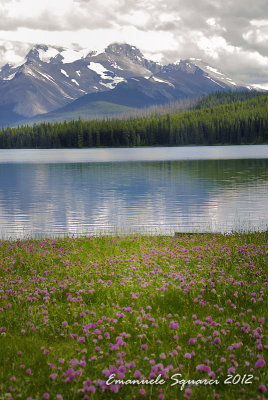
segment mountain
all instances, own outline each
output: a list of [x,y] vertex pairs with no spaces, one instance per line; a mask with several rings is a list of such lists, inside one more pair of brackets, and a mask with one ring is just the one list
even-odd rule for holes
[[162,104],[177,100],[205,95],[216,91],[253,89],[236,81],[227,75],[199,59],[180,60],[173,64],[163,65],[146,59],[137,48],[128,44],[113,43],[100,53],[85,50],[77,51],[42,45],[37,45],[28,52],[24,61],[21,65],[4,65],[0,71],[0,125],[11,123],[21,122],[25,119],[48,119],[56,113],[61,119],[65,115],[77,115],[81,112],[84,118],[90,118],[96,115],[108,115],[120,112],[135,107],[143,107],[154,104]]

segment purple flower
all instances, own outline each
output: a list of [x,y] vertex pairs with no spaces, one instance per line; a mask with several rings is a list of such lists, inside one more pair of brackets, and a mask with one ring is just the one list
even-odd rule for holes
[[197,339],[195,338],[190,338],[189,340],[189,344],[195,344],[195,343]]
[[188,399],[190,396],[192,392],[193,391],[189,388],[186,388],[185,391],[185,397]]
[[228,374],[234,374],[235,373],[235,369],[236,368],[232,367],[228,369]]
[[136,378],[140,378],[142,375],[140,371],[138,370],[137,369],[134,373],[134,377]]
[[197,365],[196,370],[204,371],[206,372],[210,372],[211,370],[212,369],[208,366],[204,364],[199,364],[201,365]]
[[171,321],[169,327],[171,329],[178,329],[178,322],[176,321]]
[[266,386],[264,385],[260,385],[258,389],[261,393],[265,393],[266,391]]
[[260,358],[256,363],[255,366],[257,368],[261,368],[266,364],[264,360]]

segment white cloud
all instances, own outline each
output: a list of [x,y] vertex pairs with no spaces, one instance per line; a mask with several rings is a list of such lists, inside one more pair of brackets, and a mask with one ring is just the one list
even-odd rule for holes
[[232,54],[236,51],[235,47],[227,43],[227,42],[223,37],[219,36],[205,37],[201,32],[196,35],[200,38],[197,39],[197,44],[199,48],[205,52],[208,56],[210,56],[215,59],[218,59],[220,54],[223,52],[225,53]]
[[45,12],[49,11],[50,14],[54,16],[61,16],[64,14],[64,10],[71,10],[74,5],[73,0],[45,0],[47,1],[39,0],[10,0],[9,2],[5,2],[0,5],[0,10],[5,12],[7,18],[17,18],[21,19],[24,17],[29,17],[33,19],[41,15]]
[[252,24],[254,28],[250,29],[246,32],[242,34],[243,39],[252,45],[257,45],[264,44],[268,51],[268,21],[254,21],[260,23]]
[[226,31],[226,28],[221,26],[220,22],[220,18],[208,18],[206,21],[206,22],[210,27],[215,28],[218,30]]
[[251,19],[250,24],[257,27],[268,26],[268,19],[266,20],[252,20]]
[[267,90],[268,92],[268,83],[263,83],[261,84],[253,84],[254,87],[261,89]]
[[[226,0],[224,8],[221,0],[140,0],[1,0],[0,9],[0,54],[2,63],[10,59],[20,59],[25,53],[30,44],[41,43],[66,47],[78,47],[96,50],[101,50],[113,41],[127,42],[138,47],[146,55],[156,60],[172,62],[180,58],[196,57],[215,62],[215,66],[227,68],[227,72],[234,74],[234,78],[243,77],[250,83],[254,77],[261,82],[268,79],[268,71],[264,70],[268,53],[268,20],[264,18],[268,11],[268,3],[264,0],[235,0]],[[14,42],[5,54],[7,43]],[[254,57],[255,67],[251,64]],[[1,39],[6,45],[1,45]]]

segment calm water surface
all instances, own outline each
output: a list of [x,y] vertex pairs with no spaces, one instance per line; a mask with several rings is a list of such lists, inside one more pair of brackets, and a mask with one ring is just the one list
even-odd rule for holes
[[0,237],[11,238],[40,235],[44,236],[65,234],[132,233],[138,232],[172,234],[176,231],[186,232],[201,231],[226,232],[239,229],[266,230],[268,223],[267,203],[268,193],[268,144],[258,146],[233,146],[161,148],[40,150],[0,150]]

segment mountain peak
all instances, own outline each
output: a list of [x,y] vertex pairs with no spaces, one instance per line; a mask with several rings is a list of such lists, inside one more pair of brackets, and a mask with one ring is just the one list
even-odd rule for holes
[[[238,90],[251,88],[234,81],[233,79],[216,68],[199,59],[180,60],[172,64],[164,65],[158,64],[145,58],[139,49],[127,43],[112,43],[104,51],[95,52],[80,48],[66,48],[41,44],[36,44],[28,53],[25,60],[16,65],[7,65],[0,68],[0,113],[2,105],[10,104],[10,109],[20,115],[29,117],[41,112],[45,113],[61,107],[87,94],[102,101],[108,96],[108,92],[118,88],[111,96],[115,99],[116,104],[121,104],[123,94],[126,98],[133,93],[133,103],[138,92],[142,92],[143,100],[145,95],[149,104],[176,100],[187,97],[194,97],[220,90]],[[139,104],[138,100],[135,104]]]
[[122,54],[130,58],[134,58],[140,60],[144,58],[143,54],[141,52],[137,47],[130,45],[126,43],[113,43],[106,47],[105,51],[106,53],[119,54],[121,55]]
[[30,62],[34,60],[39,61],[46,63],[58,64],[61,63],[65,64],[68,63],[73,63],[73,62],[84,58],[88,55],[92,55],[91,52],[89,53],[88,49],[83,49],[77,50],[73,49],[69,49],[62,47],[50,46],[39,44],[37,44],[30,50],[26,56],[26,61]]
[[28,60],[35,59],[39,58],[39,53],[36,45],[35,47],[34,47],[27,53],[26,58]]
[[26,59],[29,61],[36,60],[44,62],[49,62],[54,58],[61,52],[65,49],[39,44],[37,44],[30,50],[26,56]]

